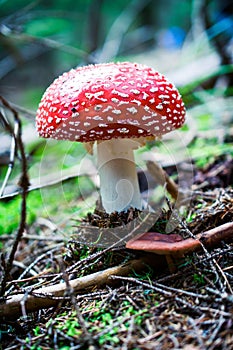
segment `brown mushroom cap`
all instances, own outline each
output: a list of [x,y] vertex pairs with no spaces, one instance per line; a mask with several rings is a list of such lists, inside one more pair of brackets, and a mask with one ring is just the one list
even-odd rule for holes
[[182,255],[188,252],[191,252],[201,247],[201,243],[198,239],[196,240],[192,238],[184,239],[178,234],[171,234],[167,235],[156,232],[146,232],[130,240],[126,244],[126,248],[136,250],[151,252],[161,255]]

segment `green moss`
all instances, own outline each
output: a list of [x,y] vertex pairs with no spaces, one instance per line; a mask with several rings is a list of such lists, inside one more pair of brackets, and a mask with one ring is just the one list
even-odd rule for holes
[[[16,197],[7,202],[3,201],[0,202],[0,234],[7,234],[11,233],[16,230],[19,224],[20,218],[21,204],[21,200],[20,196],[16,196]],[[27,200],[27,223],[30,224],[34,221],[37,216],[38,209],[39,207],[43,211],[42,201],[41,196],[39,190],[33,193],[29,193]]]
[[19,219],[20,201],[21,200],[17,197],[16,199],[7,203],[0,202],[0,234],[9,233],[10,233],[17,228]]
[[[60,184],[37,190],[30,192],[27,197],[27,224],[30,225],[39,217],[50,217],[53,221],[57,223],[77,212],[81,211],[85,213],[85,209],[84,209],[77,205],[77,202],[80,197],[84,197],[93,190],[93,184],[88,178],[83,177],[79,178],[73,178]],[[0,234],[9,234],[13,232],[17,229],[20,220],[21,200],[20,196],[17,196],[8,201],[0,201]],[[72,221],[69,225],[73,225]]]
[[203,275],[199,274],[196,274],[196,272],[193,276],[193,278],[194,282],[201,286],[205,285],[205,280]]
[[209,164],[213,163],[216,158],[224,154],[228,154],[232,156],[233,156],[233,144],[227,143],[219,143],[216,137],[214,137],[210,139],[198,138],[189,146],[189,149],[191,156],[195,161],[195,163],[198,168],[202,168]]

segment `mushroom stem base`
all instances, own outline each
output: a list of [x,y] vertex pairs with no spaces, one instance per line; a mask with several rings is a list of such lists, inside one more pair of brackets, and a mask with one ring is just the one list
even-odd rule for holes
[[116,211],[120,212],[122,211],[126,211],[131,207],[141,210],[142,208],[142,202],[139,187],[137,173],[135,164],[133,151],[140,145],[137,141],[128,139],[114,139],[97,143],[97,148],[98,170],[100,178],[100,193],[103,206],[107,213],[110,213]]

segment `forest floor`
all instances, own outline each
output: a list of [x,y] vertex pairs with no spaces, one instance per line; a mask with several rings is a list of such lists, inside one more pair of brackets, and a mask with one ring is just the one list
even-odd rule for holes
[[[0,305],[1,328],[1,349],[22,349],[151,349],[233,349],[233,252],[232,229],[229,237],[210,247],[205,247],[204,242],[201,249],[176,259],[171,269],[164,256],[148,253],[129,250],[122,245],[115,245],[103,248],[78,243],[74,238],[65,242],[60,239],[46,221],[42,223],[36,221],[19,244],[13,265],[12,280],[7,282],[6,291],[8,302]],[[225,224],[233,222],[233,160],[231,155],[223,154],[202,168],[194,167],[193,189],[185,217],[178,221],[175,231],[185,239],[199,234],[216,227],[220,230]],[[126,219],[116,213],[114,220],[102,219],[97,214],[90,214],[82,223],[84,230],[99,225],[113,225],[113,221],[124,225]],[[162,211],[153,229],[163,234],[173,208],[173,202],[169,200],[169,208]],[[174,169],[170,167],[165,169],[171,176]],[[8,240],[5,244],[10,247],[13,240]]]

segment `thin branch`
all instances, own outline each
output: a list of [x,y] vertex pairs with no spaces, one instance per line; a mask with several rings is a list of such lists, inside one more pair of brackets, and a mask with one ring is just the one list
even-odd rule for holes
[[[233,294],[233,291],[227,278],[223,271],[215,259],[211,257],[211,256],[206,247],[213,245],[222,240],[229,238],[228,239],[232,237],[233,229],[233,223],[231,222],[224,224],[209,230],[201,233],[195,236],[188,228],[186,224],[181,220],[179,221],[185,230],[194,241],[198,240],[203,251],[206,257],[209,258],[211,268],[213,272],[216,276],[221,288],[221,292],[225,292],[226,285],[231,294]],[[220,277],[221,276],[225,282],[225,287],[224,285]]]
[[[144,287],[152,290],[174,300],[175,301],[182,304],[185,307],[187,307],[196,312],[202,315],[204,311],[212,311],[216,313],[217,314],[227,316],[227,317],[232,316],[230,312],[226,312],[223,310],[214,309],[206,307],[199,306],[191,303],[191,302],[185,300],[176,295],[173,291],[169,291],[169,287],[167,287],[167,285],[165,290],[163,284],[160,288],[155,282],[155,285],[139,280],[136,278],[131,277],[115,276],[111,276],[111,279],[116,280],[120,280],[137,284]],[[178,290],[183,294],[187,293],[183,290]]]
[[[0,304],[0,320],[5,321],[11,319],[15,319],[22,315],[23,311],[27,313],[37,311],[41,309],[49,308],[57,305],[58,301],[62,299],[67,291],[67,282],[61,283],[35,290],[29,294],[27,291],[27,296],[25,299],[25,293],[19,293],[8,298],[4,304]],[[79,278],[69,281],[70,288],[72,288],[74,292],[76,292],[111,283],[110,277],[114,275],[118,275],[122,276],[127,275],[131,272],[141,270],[146,264],[141,260],[133,260],[125,264],[110,268]],[[22,310],[22,302],[24,306],[24,310]]]
[[78,321],[82,329],[84,336],[90,346],[91,344],[92,346],[93,342],[91,335],[89,334],[87,326],[84,318],[83,317],[79,307],[77,303],[77,298],[76,300],[75,292],[73,288],[70,283],[69,279],[69,275],[64,271],[63,276],[63,280],[65,281],[66,285],[66,292],[69,297],[72,304],[75,310]]
[[2,121],[3,121],[5,128],[8,130],[12,137],[11,142],[10,152],[10,156],[9,160],[8,167],[3,183],[0,189],[0,198],[2,197],[7,184],[13,169],[15,160],[16,148],[16,135],[17,135],[19,131],[19,126],[16,122],[13,130],[10,124],[9,124],[4,115],[0,112],[0,116]]
[[[0,100],[4,107],[8,109],[12,114],[14,118],[15,125],[17,125],[13,131],[9,123],[9,131],[11,128],[11,135],[14,135],[16,145],[17,145],[21,158],[21,174],[20,185],[22,189],[22,195],[20,214],[20,220],[18,229],[15,240],[12,246],[5,268],[2,281],[1,282],[1,288],[0,295],[3,296],[5,292],[7,280],[8,280],[12,267],[15,254],[19,243],[22,237],[25,230],[26,222],[26,216],[27,212],[26,205],[27,190],[29,185],[29,181],[27,167],[27,161],[23,143],[21,135],[21,122],[19,118],[17,113],[11,106],[4,98],[0,96]],[[17,134],[14,132],[17,131]]]
[[[56,172],[43,176],[36,178],[30,179],[30,186],[28,186],[27,190],[28,192],[41,189],[50,186],[56,185],[69,180],[78,176],[78,177],[85,176],[89,176],[89,178],[93,179],[93,175],[95,174],[95,169],[92,164],[91,162],[87,161],[85,163],[85,168],[80,171],[80,166],[78,165],[71,167],[68,169],[63,170],[61,174]],[[10,187],[5,187],[5,192],[1,197],[0,195],[0,199],[4,199],[11,198],[21,193],[21,188],[15,187],[15,188],[12,192],[12,186],[8,186]]]
[[177,200],[178,196],[179,193],[177,184],[174,182],[172,178],[170,178],[168,174],[155,162],[151,161],[147,161],[147,166],[148,170],[153,177],[160,185],[165,186],[166,186],[166,189],[173,199]]

